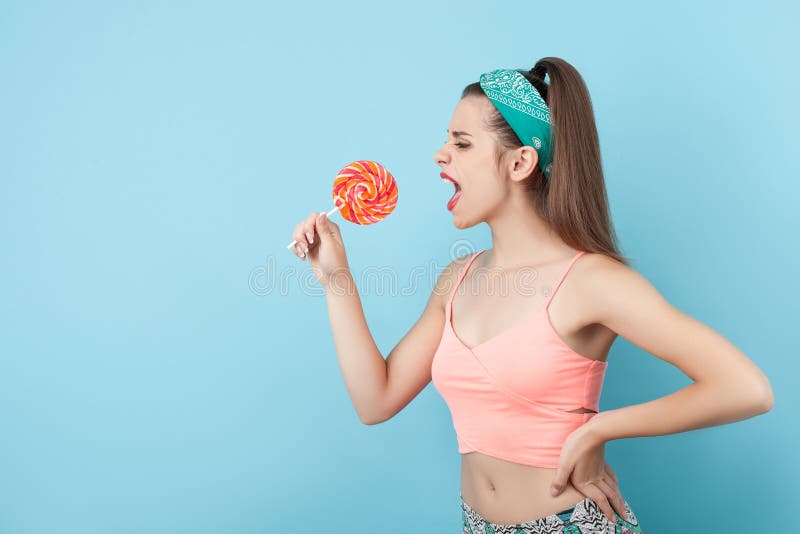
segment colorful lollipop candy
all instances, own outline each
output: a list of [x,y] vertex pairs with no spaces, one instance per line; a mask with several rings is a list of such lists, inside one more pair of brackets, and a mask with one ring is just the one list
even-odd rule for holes
[[[393,175],[379,163],[368,160],[359,160],[349,164],[341,170],[334,181],[332,193],[335,207],[328,212],[328,217],[338,209],[346,220],[363,225],[372,224],[381,220],[391,213],[396,206],[398,195],[398,189]],[[290,249],[298,242],[294,240],[286,247]]]
[[339,205],[342,216],[349,221],[364,225],[380,221],[393,211],[397,202],[398,192],[395,180],[389,171],[377,162],[366,160],[360,160],[352,163],[342,169],[334,181],[333,190],[334,202]]

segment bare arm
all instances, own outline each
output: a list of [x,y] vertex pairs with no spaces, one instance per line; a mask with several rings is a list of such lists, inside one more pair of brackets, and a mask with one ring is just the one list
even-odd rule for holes
[[362,422],[369,424],[373,421],[386,380],[386,364],[367,325],[361,301],[355,283],[349,270],[340,270],[334,275],[326,289],[327,308],[337,356],[341,373],[352,402],[357,413]]
[[396,345],[387,358],[387,379],[382,395],[383,401],[377,422],[388,420],[398,413],[414,399],[431,380],[431,368],[434,354],[441,340],[445,321],[445,305],[451,291],[454,287],[455,278],[468,257],[461,257],[450,263],[441,273],[420,317],[404,337]]
[[295,254],[302,259],[309,259],[315,276],[325,289],[329,315],[338,361],[346,387],[359,418],[366,424],[373,424],[387,420],[403,408],[430,382],[433,356],[440,341],[444,324],[444,304],[449,294],[455,269],[461,268],[468,257],[463,256],[450,263],[440,275],[420,319],[384,360],[367,325],[359,295],[347,261],[343,240],[338,225],[328,219],[325,213],[311,212],[309,217],[297,224],[293,233]]
[[730,423],[764,413],[772,408],[774,401],[769,381],[757,366],[741,351],[713,329],[678,310],[665,300],[649,282],[633,269],[601,255],[592,255],[582,267],[591,270],[592,275],[583,277],[581,290],[585,291],[590,304],[593,321],[604,325],[646,351],[682,370],[694,383],[674,393],[652,401],[600,413],[589,421],[587,432],[600,441],[631,437],[663,435]]
[[367,424],[376,424],[389,419],[405,407],[431,380],[431,365],[434,353],[441,339],[445,316],[444,305],[455,265],[463,263],[462,257],[443,270],[419,319],[384,360],[369,330],[355,283],[349,271],[339,271],[326,290],[329,316],[341,372],[347,389],[361,421]]

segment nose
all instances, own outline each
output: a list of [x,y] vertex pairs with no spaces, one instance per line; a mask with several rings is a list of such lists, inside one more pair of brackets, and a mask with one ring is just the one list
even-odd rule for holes
[[447,145],[443,145],[441,148],[434,153],[433,158],[437,165],[441,165],[446,164],[449,159],[449,155],[444,147]]

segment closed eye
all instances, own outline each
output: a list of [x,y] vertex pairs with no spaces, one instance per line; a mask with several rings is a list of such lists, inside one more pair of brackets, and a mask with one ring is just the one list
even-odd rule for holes
[[[471,146],[467,143],[459,142],[457,143],[452,143],[456,146],[460,148],[465,148]],[[447,142],[448,141],[445,141],[445,145]]]

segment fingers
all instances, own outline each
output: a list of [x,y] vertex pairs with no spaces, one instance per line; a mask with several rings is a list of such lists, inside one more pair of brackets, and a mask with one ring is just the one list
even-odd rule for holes
[[319,213],[312,211],[308,218],[303,222],[304,228],[304,236],[306,237],[309,247],[315,243],[315,222]]
[[304,260],[306,259],[309,249],[315,243],[314,227],[317,216],[317,212],[312,212],[307,218],[307,219],[297,224],[293,233],[293,239],[297,242],[294,247],[294,251],[297,256]]
[[293,238],[296,243],[293,248],[294,253],[300,258],[304,260],[308,257],[309,251],[320,245],[322,242],[332,238],[341,245],[342,241],[338,225],[329,220],[326,213],[312,212],[304,221],[297,224],[293,233]]
[[596,503],[603,513],[609,520],[612,524],[615,523],[614,511],[603,490],[599,486],[594,483],[590,483],[579,490]]
[[314,222],[317,233],[320,237],[320,239],[324,239],[323,234],[330,234],[331,230],[330,228],[330,224],[325,214],[321,214],[317,217],[316,217]]
[[622,518],[626,518],[626,510],[624,500],[618,488],[617,484],[610,480],[603,478],[598,482],[598,486],[603,492],[609,501],[615,512]]
[[619,481],[614,471],[609,464],[605,461],[604,468],[607,477],[609,478],[608,485],[613,488],[614,494],[617,498],[612,500],[612,504],[619,515],[627,520],[626,512],[626,508],[624,500],[619,489]]
[[572,473],[573,467],[559,463],[554,477],[551,483],[551,488],[550,492],[553,497],[558,496],[564,488]]
[[307,240],[306,240],[302,230],[302,223],[300,223],[295,227],[295,231],[293,233],[293,238],[296,243],[293,248],[294,253],[300,258],[304,260],[306,257],[308,249]]
[[604,469],[606,473],[614,482],[614,483],[618,485],[618,479],[615,473],[609,464],[606,462],[604,465]]
[[324,240],[329,238],[334,238],[334,240],[341,242],[341,238],[339,236],[339,230],[338,225],[328,219],[327,214],[323,213],[316,218],[316,223],[317,233],[323,241]]

